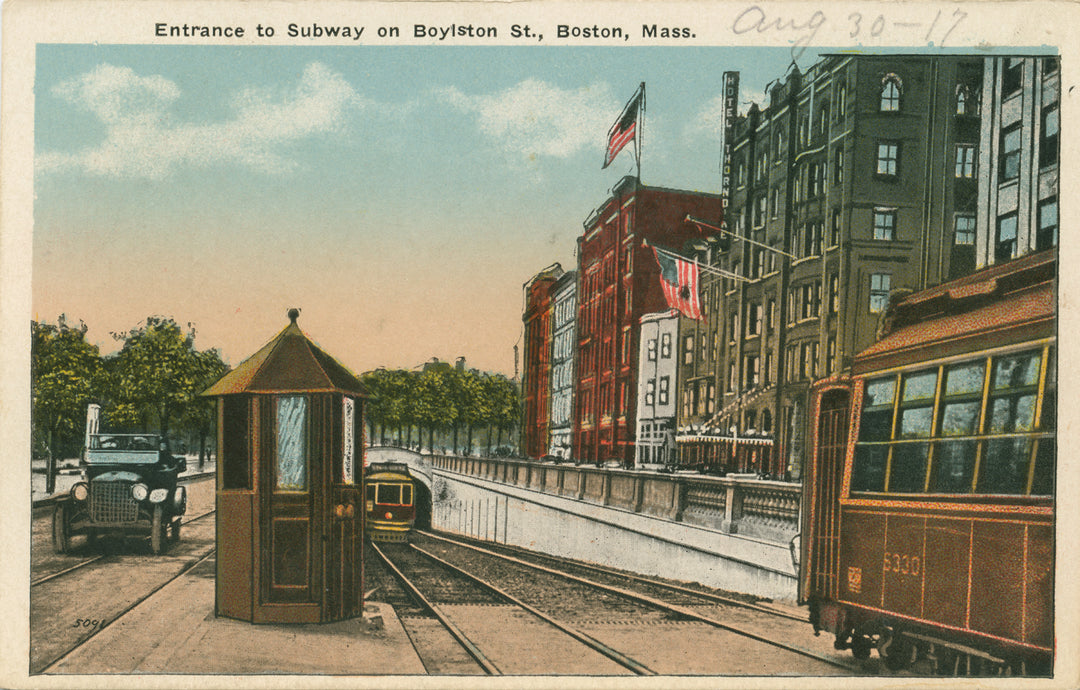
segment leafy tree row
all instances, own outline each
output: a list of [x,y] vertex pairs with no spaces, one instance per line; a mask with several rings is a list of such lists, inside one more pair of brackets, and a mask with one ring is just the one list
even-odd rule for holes
[[71,326],[62,315],[56,324],[32,322],[31,374],[33,446],[35,456],[45,455],[48,461],[47,491],[54,491],[55,458],[77,456],[82,446],[87,406],[93,402],[102,405],[102,427],[114,431],[158,432],[167,438],[179,432],[199,438],[200,460],[213,427],[213,403],[197,396],[228,370],[216,349],[199,351],[194,348],[195,329],[190,323],[185,330],[172,319],[152,315],[143,325],[111,336],[124,344],[117,353],[102,357],[97,346],[86,341],[87,325]]
[[445,364],[436,364],[419,371],[380,369],[363,374],[361,378],[371,396],[366,406],[370,438],[384,444],[389,440],[410,447],[436,449],[436,438],[445,443],[448,439],[455,453],[459,452],[460,441],[464,441],[464,451],[470,455],[473,451],[474,432],[486,429],[487,453],[502,445],[504,435],[509,439],[519,420],[521,401],[517,386],[503,375],[461,370]]

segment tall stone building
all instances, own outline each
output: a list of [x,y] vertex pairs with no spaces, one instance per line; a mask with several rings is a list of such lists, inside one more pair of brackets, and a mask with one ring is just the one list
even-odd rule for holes
[[976,215],[980,125],[976,94],[983,88],[983,59],[963,56],[835,55],[824,58],[804,74],[795,69],[771,88],[765,108],[754,106],[734,123],[728,228],[746,241],[717,233],[698,253],[700,259],[733,275],[728,278],[704,276],[703,300],[711,307],[704,323],[682,320],[680,328],[680,398],[677,439],[681,463],[795,479],[799,478],[810,382],[839,373],[854,354],[874,341],[880,316],[894,292],[921,289],[969,272],[975,267],[974,228],[959,219]]
[[978,164],[981,187],[977,212],[963,219],[966,227],[974,226],[969,236],[976,249],[976,264],[980,268],[1033,252],[1056,247],[1058,243],[1060,119],[1060,63],[1058,57],[985,57],[981,91],[957,95],[982,111]]

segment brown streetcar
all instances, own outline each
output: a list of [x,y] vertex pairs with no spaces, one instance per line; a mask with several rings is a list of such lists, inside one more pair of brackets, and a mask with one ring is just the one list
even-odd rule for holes
[[866,658],[874,647],[894,671],[923,658],[939,673],[1050,674],[1054,650],[1054,507],[1056,391],[1056,252],[1049,251],[1007,262],[894,302],[884,320],[879,341],[855,357],[850,375],[819,381],[812,393],[811,453],[805,478],[801,598],[809,603],[813,626],[835,634],[837,649],[850,648],[856,657]]

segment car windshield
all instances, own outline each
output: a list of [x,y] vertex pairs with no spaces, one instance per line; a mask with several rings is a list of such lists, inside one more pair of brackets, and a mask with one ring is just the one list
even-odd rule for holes
[[157,451],[159,446],[158,437],[153,435],[109,434],[98,434],[90,437],[90,450],[114,450],[137,451]]

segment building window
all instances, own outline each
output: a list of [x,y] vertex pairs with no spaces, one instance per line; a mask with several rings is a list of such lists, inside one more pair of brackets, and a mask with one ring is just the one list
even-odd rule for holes
[[767,303],[766,320],[766,327],[770,332],[775,328],[776,305],[776,299],[770,298]]
[[1021,132],[1019,124],[1017,124],[1001,132],[1001,153],[1000,176],[1004,182],[1018,177],[1020,165]]
[[826,376],[832,376],[836,371],[836,340],[835,336],[829,336],[827,342],[826,365]]
[[877,240],[890,241],[895,240],[895,231],[897,214],[897,210],[893,208],[875,207],[873,214],[873,239]]
[[1038,227],[1036,239],[1036,250],[1043,250],[1057,245],[1058,223],[1058,201],[1056,197],[1040,203],[1038,209]]
[[689,365],[693,364],[694,354],[694,335],[691,334],[684,337],[684,358],[683,365]]
[[827,101],[822,106],[820,110],[819,123],[819,133],[824,135],[827,131],[827,128],[829,116],[829,105]]
[[839,290],[839,277],[837,273],[830,274],[829,293],[829,311],[832,315],[838,312]]
[[734,393],[736,385],[736,364],[731,360],[728,367],[727,390],[728,393]]
[[765,357],[763,373],[763,379],[766,385],[773,383],[773,368],[772,364],[773,360],[773,355],[771,351],[766,353]]
[[663,405],[667,405],[669,400],[670,380],[670,376],[663,376],[660,380],[658,404]]
[[729,342],[735,343],[738,337],[739,327],[738,312],[732,312],[729,317]]
[[763,194],[755,200],[753,225],[755,227],[759,227],[763,226],[765,222],[767,199]]
[[900,110],[901,87],[899,78],[895,75],[891,74],[885,77],[881,91],[880,108],[880,112],[895,112]]
[[671,357],[671,333],[661,333],[660,354],[661,358],[666,359]]
[[843,182],[844,164],[843,148],[837,148],[834,153],[834,184],[840,185]]
[[760,383],[760,359],[758,355],[747,355],[744,360],[745,382],[745,389],[751,389],[757,387]]
[[809,343],[803,343],[801,346],[801,354],[799,366],[799,380],[807,380],[811,375],[811,349]]
[[747,335],[752,336],[759,335],[762,323],[762,312],[760,304],[755,303],[748,305],[747,322]]
[[877,161],[876,174],[884,176],[896,176],[898,173],[898,163],[900,146],[898,142],[892,141],[886,141],[877,143]]
[[709,381],[707,388],[707,405],[706,412],[711,415],[711,414],[715,413],[716,403],[716,393],[715,384],[713,381]]
[[772,189],[771,210],[771,218],[775,219],[778,217],[780,204],[780,189],[778,185]]
[[654,405],[655,399],[655,393],[656,383],[653,379],[646,382],[645,405],[650,406]]
[[964,214],[957,214],[954,220],[954,243],[957,245],[973,245],[975,241],[975,232],[976,220],[974,215]]
[[956,90],[956,115],[967,115],[967,104],[969,96],[966,86],[959,85]]
[[869,308],[872,313],[879,313],[885,310],[888,305],[888,299],[891,286],[891,275],[882,273],[870,274],[870,287]]
[[840,213],[839,209],[835,209],[831,215],[830,237],[829,246],[838,246],[840,238]]
[[1023,59],[1019,58],[1011,58],[1007,60],[1007,65],[1003,75],[1002,92],[1002,98],[1006,98],[1020,91],[1023,81]]
[[1015,212],[998,217],[997,228],[997,236],[995,254],[995,261],[1000,262],[1007,261],[1016,255],[1017,239],[1017,214]]
[[844,118],[846,115],[846,110],[847,90],[846,83],[842,83],[839,88],[837,102],[838,102],[837,115],[838,118]]
[[1060,111],[1057,103],[1043,110],[1042,121],[1039,160],[1040,167],[1045,167],[1058,162],[1059,134],[1059,125]]
[[971,144],[958,144],[956,148],[955,173],[955,177],[960,178],[973,178],[975,170],[975,146]]
[[746,165],[744,160],[740,158],[737,164],[737,185],[740,187],[744,186],[746,182]]
[[778,131],[776,135],[775,146],[775,153],[778,164],[780,162],[783,151],[784,140],[783,139],[783,131]]

